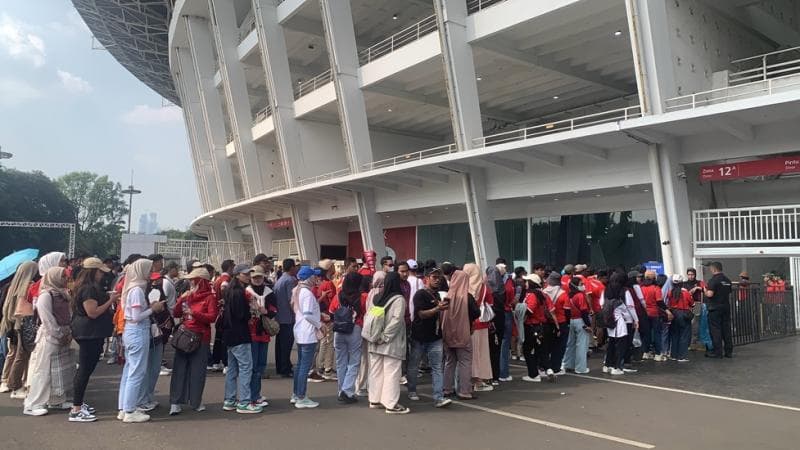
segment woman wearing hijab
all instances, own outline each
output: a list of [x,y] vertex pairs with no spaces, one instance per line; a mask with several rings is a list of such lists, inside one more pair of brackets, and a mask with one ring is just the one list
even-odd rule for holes
[[[361,330],[363,326],[365,307],[365,299],[361,292],[363,276],[357,273],[349,273],[345,277],[338,295],[332,300],[329,309],[334,321],[334,347],[336,359],[336,367],[338,378],[338,401],[348,404],[357,402],[355,395],[355,385],[361,358],[362,344]],[[349,331],[343,330],[337,331],[337,325],[340,318],[346,320],[348,314],[353,325]]]
[[67,259],[65,254],[61,252],[50,252],[40,258],[38,264],[38,271],[39,279],[34,282],[29,291],[28,301],[32,303],[35,308],[40,289],[40,285],[45,274],[51,267],[67,267]]
[[[51,267],[45,274],[40,285],[40,292],[37,302],[37,311],[41,324],[37,332],[36,346],[31,356],[29,371],[30,393],[25,399],[23,413],[27,415],[38,416],[47,414],[47,403],[51,399],[51,388],[68,385],[63,380],[73,380],[75,367],[70,355],[70,344],[72,340],[71,324],[71,297],[66,287],[68,275],[63,267]],[[61,391],[52,393],[63,404],[67,392]],[[59,365],[50,367],[53,361],[58,361]],[[55,377],[60,377],[62,381],[56,382]]]
[[[472,363],[471,367],[473,390],[477,392],[493,391],[493,386],[485,382],[492,379],[492,369],[490,355],[489,339],[497,337],[493,332],[490,336],[489,329],[491,322],[482,322],[477,318],[473,323],[473,332],[471,336],[472,356]],[[480,268],[474,263],[464,264],[463,271],[469,276],[469,294],[475,299],[477,307],[481,308],[484,302],[489,306],[494,305],[490,290],[486,288]]]
[[130,265],[126,270],[125,281],[121,297],[124,314],[125,325],[123,333],[123,340],[125,348],[125,363],[121,377],[119,395],[119,411],[118,418],[127,423],[137,423],[149,421],[151,416],[135,408],[144,388],[151,336],[151,326],[150,316],[155,312],[161,312],[164,308],[164,302],[160,301],[150,304],[144,295],[151,271],[152,261],[148,259],[139,259]]
[[472,344],[472,322],[481,315],[474,298],[469,291],[469,274],[456,269],[451,275],[447,297],[443,300],[449,304],[449,308],[442,312],[442,330],[444,345],[445,362],[444,375],[444,395],[452,394],[457,370],[459,382],[457,396],[463,400],[473,399],[471,382],[473,353]]
[[37,273],[37,265],[33,262],[24,262],[18,267],[7,292],[3,307],[2,322],[0,322],[0,334],[6,335],[9,340],[9,349],[2,372],[2,392],[11,391],[11,399],[24,399],[26,395],[23,383],[24,376],[27,371],[30,355],[33,348],[33,342],[24,340],[22,330],[24,320],[32,320],[33,314],[32,306],[28,299],[28,292]]
[[374,409],[384,407],[387,414],[408,414],[411,410],[398,403],[400,395],[400,378],[402,374],[402,363],[406,356],[406,343],[405,314],[407,303],[402,295],[400,275],[396,272],[391,272],[386,275],[383,292],[373,300],[367,307],[377,306],[385,308],[384,327],[380,343],[369,342],[368,346],[369,354],[369,396],[370,408]]
[[181,405],[188,403],[195,411],[203,411],[207,408],[201,403],[206,380],[206,364],[211,341],[211,328],[219,314],[218,303],[212,290],[210,281],[211,277],[205,268],[196,268],[183,278],[191,281],[191,287],[178,300],[173,312],[174,317],[182,319],[181,326],[200,335],[200,347],[191,353],[186,353],[176,349],[170,383],[170,415],[176,415],[182,412]]
[[[365,312],[369,306],[368,305],[374,304],[375,299],[379,297],[383,293],[386,272],[379,271],[370,277],[362,275],[362,281],[361,294]],[[368,347],[368,341],[362,338],[360,362],[358,374],[356,382],[357,391],[356,396],[364,397],[368,395],[369,356]]]

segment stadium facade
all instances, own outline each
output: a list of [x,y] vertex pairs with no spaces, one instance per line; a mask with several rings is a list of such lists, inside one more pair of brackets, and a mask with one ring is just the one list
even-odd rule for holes
[[183,108],[202,212],[191,227],[217,241],[251,241],[258,252],[314,260],[321,257],[359,256],[365,247],[401,257],[487,263],[499,255],[519,263],[584,261],[601,266],[660,260],[668,272],[679,272],[705,258],[728,259],[752,271],[777,263],[788,272],[800,272],[800,125],[800,4],[787,0],[217,0],[73,0],[97,38],[137,77]]

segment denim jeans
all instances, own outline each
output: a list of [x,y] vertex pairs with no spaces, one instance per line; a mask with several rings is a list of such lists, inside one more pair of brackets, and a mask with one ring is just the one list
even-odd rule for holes
[[160,372],[162,358],[164,347],[163,341],[160,337],[157,343],[151,345],[149,349],[149,354],[147,360],[147,366],[144,386],[138,401],[138,406],[142,406],[146,404],[154,401],[154,393]]
[[6,356],[8,352],[7,343],[7,338],[6,334],[2,333],[4,334],[0,334],[0,367],[1,369],[4,365]]
[[262,376],[266,368],[267,362],[268,342],[251,342],[252,366],[252,374],[250,382],[250,395],[253,401],[257,401],[262,396],[261,392]]
[[411,354],[408,366],[407,387],[409,392],[416,392],[416,388],[418,379],[418,371],[419,363],[423,355],[427,355],[431,368],[433,399],[436,401],[443,399],[443,344],[441,339],[431,342],[421,342],[414,340],[411,341]]
[[355,385],[358,373],[361,357],[362,347],[361,327],[356,325],[350,334],[334,333],[333,344],[336,360],[336,367],[338,379],[338,392],[351,397],[355,394]]
[[565,369],[573,369],[578,372],[585,372],[587,368],[587,355],[591,334],[582,328],[585,324],[582,319],[571,319],[569,325],[569,335],[566,350],[563,359],[563,365]]
[[251,347],[251,343],[246,343],[227,348],[228,364],[225,382],[225,401],[232,402],[237,400],[237,390],[238,390],[238,403],[249,403],[253,401],[250,389],[250,383],[252,375],[253,365]]
[[507,378],[509,375],[510,353],[510,347],[513,327],[515,326],[513,312],[506,311],[505,314],[505,325],[501,345],[500,359],[499,366],[500,364],[499,372],[500,378]]
[[[660,329],[661,353],[665,355],[671,353],[670,344],[670,328],[671,324],[665,321],[662,321]],[[660,336],[656,333],[656,340]]]
[[317,346],[317,343],[312,343],[310,344],[297,344],[298,361],[296,369],[294,372],[293,383],[293,394],[299,399],[305,398],[307,390],[307,380]]
[[691,335],[691,322],[687,316],[687,312],[683,311],[674,311],[675,316],[671,324],[670,332],[671,340],[671,356],[676,359],[688,359],[688,351]]
[[118,408],[126,412],[133,412],[136,408],[138,402],[144,389],[149,355],[151,337],[149,320],[144,320],[138,323],[127,322],[122,336],[125,354],[125,361],[120,382],[118,402]]
[[[652,345],[656,355],[660,355],[666,353],[665,347],[663,344],[662,333],[663,325],[661,316],[652,317],[648,316],[647,319],[650,326],[650,334],[648,343]],[[650,347],[648,346],[643,348],[645,352],[650,351]]]

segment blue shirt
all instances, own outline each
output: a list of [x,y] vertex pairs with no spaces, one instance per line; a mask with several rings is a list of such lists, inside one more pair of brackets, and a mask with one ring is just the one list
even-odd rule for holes
[[297,284],[297,279],[287,272],[284,272],[274,286],[274,290],[278,312],[277,311],[276,320],[281,324],[293,324],[295,321],[295,316],[291,306],[292,291]]

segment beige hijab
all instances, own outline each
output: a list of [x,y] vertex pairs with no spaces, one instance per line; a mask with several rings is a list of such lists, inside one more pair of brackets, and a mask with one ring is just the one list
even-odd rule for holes
[[476,302],[480,302],[482,299],[480,295],[484,285],[484,279],[480,269],[477,264],[474,263],[464,264],[463,271],[469,276],[469,292],[475,298]]
[[386,273],[382,271],[377,271],[373,276],[371,287],[367,297],[367,305],[372,305],[374,298],[380,296],[383,291]]
[[65,273],[66,269],[62,267],[56,266],[48,269],[43,276],[40,286],[40,294],[46,292],[57,292],[63,295],[67,300],[71,297],[67,290]]
[[471,341],[471,324],[469,318],[469,303],[468,299],[469,291],[469,276],[463,271],[457,270],[452,274],[449,286],[449,290],[447,296],[450,300],[450,308],[442,312],[442,332],[445,345],[451,348],[464,348],[470,345]]
[[27,261],[19,265],[13,278],[6,295],[5,301],[3,304],[3,318],[0,324],[0,334],[5,334],[9,331],[14,329],[15,319],[15,312],[17,307],[17,303],[20,298],[26,299],[31,282],[37,271],[37,264],[31,261]]
[[128,265],[125,270],[125,280],[121,297],[121,303],[124,307],[125,302],[130,291],[136,287],[138,287],[145,291],[148,281],[152,266],[152,261],[146,258],[142,258]]

